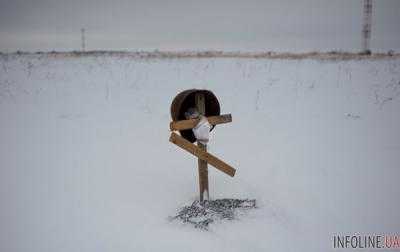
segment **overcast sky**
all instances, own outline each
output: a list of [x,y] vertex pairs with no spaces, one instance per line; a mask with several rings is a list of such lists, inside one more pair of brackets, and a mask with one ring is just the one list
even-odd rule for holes
[[[318,50],[325,51],[336,50],[361,51],[362,8],[363,0],[240,0],[98,0],[0,0],[0,51],[9,52],[20,50],[28,51],[77,50],[81,49],[80,28],[86,28],[87,50],[203,50],[207,49],[237,51],[309,51]],[[400,0],[374,0],[373,7],[372,37],[371,46],[374,51],[400,50]]]

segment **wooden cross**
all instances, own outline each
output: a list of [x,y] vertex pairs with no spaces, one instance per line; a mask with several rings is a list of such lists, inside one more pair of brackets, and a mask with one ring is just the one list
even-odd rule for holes
[[[236,170],[232,167],[223,161],[211,154],[207,152],[207,146],[198,142],[197,146],[174,132],[172,132],[169,141],[180,147],[185,150],[192,154],[198,158],[199,185],[200,195],[200,201],[202,202],[204,199],[209,200],[208,175],[208,169],[207,164],[209,164],[221,171],[232,177],[235,175]],[[200,119],[190,119],[188,120],[174,121],[170,123],[170,130],[174,131],[190,129],[194,128],[198,123]],[[230,114],[224,115],[207,117],[208,122],[212,125],[214,125],[232,122],[232,118]],[[202,93],[198,93],[195,97],[196,107],[200,114],[205,115],[205,98]]]

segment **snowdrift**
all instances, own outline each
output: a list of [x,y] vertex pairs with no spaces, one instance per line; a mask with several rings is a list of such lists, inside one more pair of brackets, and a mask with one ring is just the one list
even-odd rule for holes
[[[62,57],[42,55],[0,55],[0,224],[0,251],[32,252],[94,251],[325,251],[333,248],[333,235],[360,234],[395,234],[399,231],[400,125],[400,59],[324,60],[310,59],[226,58],[144,58],[109,56]],[[188,88],[210,89],[219,97],[222,113],[232,113],[233,121],[230,125],[220,125],[211,133],[210,152],[233,165],[238,171],[233,179],[210,167],[210,194],[212,198],[256,198],[259,208],[235,221],[218,223],[206,232],[167,221],[181,207],[198,197],[196,159],[169,143],[169,104],[177,93]]]

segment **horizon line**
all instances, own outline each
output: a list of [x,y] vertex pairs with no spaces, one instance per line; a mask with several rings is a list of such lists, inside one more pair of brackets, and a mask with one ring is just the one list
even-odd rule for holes
[[335,50],[326,51],[294,52],[254,51],[234,51],[212,50],[196,50],[176,51],[164,50],[166,51],[156,50],[151,51],[147,50],[138,50],[134,51],[124,50],[94,50],[82,51],[78,50],[66,51],[38,51],[34,52],[18,50],[14,52],[0,52],[0,56],[27,55],[65,56],[69,57],[82,56],[115,56],[147,58],[259,58],[282,59],[304,59],[308,58],[323,59],[362,59],[366,58],[371,59],[392,58],[396,58],[400,57],[400,53],[394,52],[392,49],[385,53],[366,51],[354,52]]

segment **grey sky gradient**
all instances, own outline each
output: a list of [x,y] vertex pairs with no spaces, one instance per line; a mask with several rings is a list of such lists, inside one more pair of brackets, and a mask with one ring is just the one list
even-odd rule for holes
[[[279,51],[327,51],[334,50],[361,51],[362,0],[297,0],[264,1],[252,0],[245,1],[229,0],[210,1],[150,0],[133,1],[123,0],[108,1],[104,0],[31,0],[0,0],[0,51],[9,52],[20,50],[29,51],[80,50],[80,28],[86,28],[87,50],[206,50]],[[373,16],[371,48],[375,51],[400,50],[400,0],[374,0],[373,5]]]

